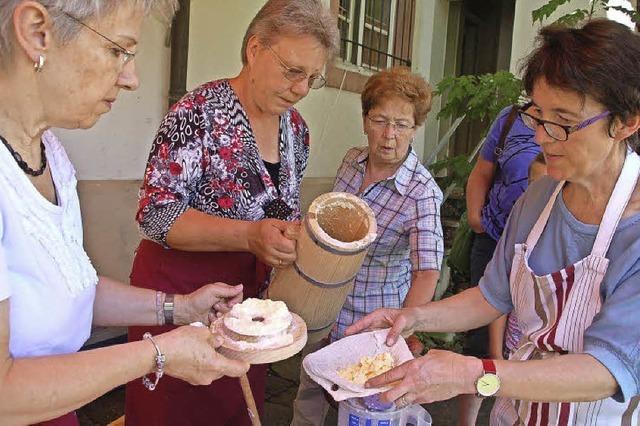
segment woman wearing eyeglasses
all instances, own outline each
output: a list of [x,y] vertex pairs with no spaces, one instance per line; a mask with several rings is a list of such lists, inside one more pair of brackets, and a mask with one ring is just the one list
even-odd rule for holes
[[[223,375],[239,376],[249,369],[246,363],[226,359],[214,350],[222,343],[205,328],[186,326],[161,334],[146,335],[135,342],[87,351],[77,352],[89,337],[92,326],[156,325],[165,321],[160,292],[132,287],[98,275],[83,248],[82,221],[76,185],[75,171],[60,142],[49,129],[53,127],[74,129],[91,127],[107,112],[122,90],[135,90],[138,86],[134,59],[144,17],[153,9],[170,20],[177,6],[176,1],[60,1],[0,0],[0,209],[0,425],[79,425],[74,410],[118,386],[135,379],[151,390],[169,375],[195,384],[207,384]],[[212,311],[224,311],[242,299],[242,288],[210,283],[189,294],[180,293],[174,297],[173,321],[177,324],[208,323]]]
[[497,395],[491,418],[492,424],[508,425],[519,424],[595,425],[630,424],[639,417],[640,385],[640,357],[638,353],[640,338],[640,209],[640,158],[633,150],[639,142],[640,114],[640,36],[619,23],[595,19],[580,29],[547,26],[540,32],[539,45],[527,60],[524,76],[525,87],[534,105],[520,116],[533,130],[545,156],[548,176],[532,184],[512,210],[494,256],[478,286],[440,302],[417,308],[377,311],[348,330],[350,334],[372,326],[393,325],[387,340],[393,341],[402,330],[457,331],[483,326],[504,313],[515,312],[524,336],[508,360],[481,360],[444,351],[433,351],[370,381],[373,386],[399,381],[384,397],[402,404],[442,400],[461,394]]
[[[337,22],[329,10],[316,0],[270,0],[262,7],[248,27],[242,45],[242,70],[236,77],[209,82],[190,92],[172,107],[161,124],[152,146],[144,177],[137,219],[145,237],[137,251],[131,276],[133,285],[149,288],[160,286],[166,294],[194,291],[205,279],[243,285],[245,297],[258,297],[270,267],[282,268],[294,262],[298,224],[294,222],[300,218],[300,185],[307,162],[309,147],[309,131],[303,119],[293,106],[313,90],[324,86],[323,70],[327,61],[336,49],[338,38]],[[204,389],[196,389],[180,380],[168,380],[152,394],[135,381],[127,386],[126,418],[129,425],[241,425],[250,423],[238,379],[228,379]],[[262,409],[266,376],[266,366],[253,366],[248,374],[258,407]],[[138,340],[145,329],[130,328],[129,339]]]
[[[423,124],[431,107],[431,89],[425,80],[404,67],[396,67],[370,76],[361,94],[363,127],[368,146],[352,148],[346,154],[338,171],[333,190],[359,195],[375,213],[379,234],[369,249],[362,266],[355,279],[353,288],[343,306],[329,340],[334,341],[343,337],[346,328],[362,317],[380,307],[395,308],[423,305],[433,299],[443,255],[443,239],[440,217],[442,194],[434,179],[422,164],[411,145],[418,127]],[[294,405],[293,425],[323,425],[327,409],[322,388],[301,371],[300,385]],[[420,354],[423,345],[413,335],[409,340],[410,347],[416,355]]]

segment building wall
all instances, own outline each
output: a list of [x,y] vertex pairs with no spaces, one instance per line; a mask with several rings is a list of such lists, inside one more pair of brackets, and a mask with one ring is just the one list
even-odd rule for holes
[[[515,17],[514,24],[512,48],[510,67],[511,72],[518,74],[522,61],[534,47],[535,38],[542,25],[540,23],[532,24],[531,12],[548,3],[548,0],[516,0]],[[573,0],[568,3],[561,6],[544,23],[545,25],[551,23],[560,17],[576,9],[589,7],[589,0]]]
[[[202,83],[217,78],[235,76],[241,69],[240,51],[243,35],[251,19],[263,4],[263,0],[246,0],[239,2],[192,0],[191,5],[189,67],[188,72],[188,88],[193,88]],[[313,92],[297,105],[311,130],[311,155],[306,177],[325,180],[332,178],[344,154],[349,147],[365,143],[360,115],[359,95],[331,88],[324,88]],[[435,84],[442,76],[448,4],[447,0],[419,0],[416,9],[417,22],[415,26],[413,68]],[[428,146],[437,138],[435,120],[430,120],[426,129],[421,129],[413,145],[421,157]],[[210,32],[215,27],[215,33]]]
[[[78,171],[79,189],[85,224],[86,247],[100,273],[127,281],[134,249],[139,239],[134,220],[137,193],[152,138],[166,109],[169,73],[170,49],[165,45],[167,30],[154,20],[148,20],[144,25],[137,63],[142,85],[137,92],[121,94],[113,109],[94,128],[87,131],[57,131]],[[348,147],[365,143],[360,116],[359,95],[325,87],[311,94],[298,105],[311,130],[312,142],[310,162],[303,188],[303,205],[307,205],[315,196],[330,189],[336,169]],[[252,17],[262,4],[263,0],[228,1],[224,0],[191,0],[190,44],[187,87],[191,89],[208,80],[237,75],[241,65],[239,52],[243,34]],[[418,0],[417,5],[412,67],[434,85],[444,77],[449,0]],[[420,156],[425,157],[437,142],[439,132],[436,117],[440,101],[436,99],[426,125],[418,132],[414,145]],[[514,32],[514,43],[523,43],[532,32]],[[519,14],[525,13],[521,3]]]
[[61,139],[77,171],[78,188],[83,216],[86,249],[99,273],[127,282],[135,247],[140,240],[134,218],[137,202],[137,193],[151,142],[160,121],[166,111],[169,75],[170,50],[165,44],[168,30],[156,20],[148,19],[144,24],[136,62],[141,84],[137,92],[121,92],[111,112],[102,117],[95,127],[88,130],[53,130]]
[[140,88],[134,92],[121,92],[111,112],[103,116],[95,126],[88,130],[54,130],[62,140],[75,166],[80,180],[106,180],[139,179],[142,175],[152,138],[162,117],[166,111],[169,76],[170,50],[165,44],[168,30],[155,19],[147,19],[144,24],[136,60],[137,71],[140,79]]

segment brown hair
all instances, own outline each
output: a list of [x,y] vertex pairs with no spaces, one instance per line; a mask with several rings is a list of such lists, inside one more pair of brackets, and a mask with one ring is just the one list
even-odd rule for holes
[[546,160],[543,152],[539,152],[534,159],[531,164],[538,163],[545,165],[546,165]]
[[414,121],[416,126],[421,126],[424,122],[431,108],[432,92],[430,87],[423,77],[417,74],[411,73],[410,69],[406,67],[397,66],[372,75],[367,81],[361,94],[362,114],[367,115],[370,110],[387,98],[396,96],[406,100],[413,105],[414,111]]
[[[575,92],[584,97],[588,96],[604,106],[610,113],[610,125],[616,117],[622,121],[640,113],[640,36],[621,24],[605,19],[595,19],[578,29],[555,26],[543,27],[538,37],[538,46],[527,59],[524,68],[524,83],[526,91],[531,94],[535,83],[541,78],[545,79],[549,85]],[[634,150],[638,147],[639,137],[637,132],[625,140]]]
[[545,170],[546,168],[546,160],[543,152],[539,152],[532,162],[530,164],[528,170],[528,179],[529,183],[532,183],[532,173],[534,170],[534,165],[539,164],[545,166]]
[[252,20],[244,36],[241,48],[241,57],[243,65],[247,64],[246,52],[248,41],[253,35],[257,35],[262,42],[269,44],[278,36],[287,35],[299,36],[304,35],[312,36],[325,48],[328,58],[332,57],[338,51],[339,35],[336,17],[324,6],[320,0],[270,0],[265,3]]

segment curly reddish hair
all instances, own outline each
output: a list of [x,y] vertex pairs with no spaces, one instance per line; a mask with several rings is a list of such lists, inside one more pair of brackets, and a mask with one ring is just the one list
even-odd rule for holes
[[424,78],[417,74],[411,72],[409,68],[401,66],[396,66],[372,75],[367,81],[361,94],[362,114],[367,115],[371,109],[380,104],[382,101],[392,97],[398,97],[407,101],[412,104],[414,112],[414,121],[416,126],[421,126],[426,119],[428,113],[431,109],[432,93],[431,88]]

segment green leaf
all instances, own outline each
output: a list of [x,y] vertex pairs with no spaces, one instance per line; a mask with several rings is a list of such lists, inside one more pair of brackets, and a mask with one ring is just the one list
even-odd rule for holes
[[454,119],[464,115],[473,120],[479,120],[484,127],[483,131],[487,131],[490,124],[503,108],[517,101],[522,92],[522,81],[507,71],[500,71],[494,74],[474,75],[465,75],[457,77],[446,77],[437,86],[436,94],[444,96],[444,104],[438,114],[437,118],[450,118]]
[[463,340],[464,336],[462,333],[445,333],[423,332],[417,332],[416,334],[425,347],[423,353],[427,352],[431,349],[439,349],[448,350],[460,353],[462,351],[464,344]]
[[630,9],[628,9],[622,6],[604,6],[605,10],[613,9],[621,12],[624,13],[629,16],[634,23],[640,23],[640,12]]
[[537,9],[532,12],[532,19],[533,23],[539,22],[541,23],[550,16],[562,5],[567,3],[572,0],[550,0],[548,3]]
[[[480,121],[483,127],[482,132],[486,132],[493,121],[502,109],[517,102],[522,92],[522,81],[507,71],[500,71],[494,74],[474,75],[465,75],[457,77],[450,76],[443,79],[437,86],[436,94],[444,97],[445,101],[437,118],[450,118],[454,119],[466,114],[469,119]],[[429,167],[435,175],[444,169],[448,170],[447,175],[439,182],[445,188],[452,184],[463,189],[474,164],[469,163],[466,154],[436,162]]]
[[459,155],[454,157],[450,157],[434,163],[430,166],[430,170],[435,174],[444,169],[446,169],[450,172],[446,176],[441,178],[440,183],[444,189],[453,183],[457,186],[463,188],[466,186],[466,182],[470,173],[473,168],[473,163],[469,163],[466,155]]
[[580,23],[586,19],[591,19],[591,15],[589,11],[585,9],[578,9],[568,14],[564,15],[554,22],[555,24],[573,28],[578,26]]

